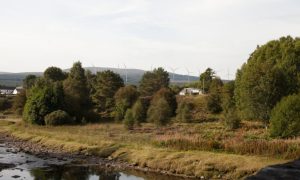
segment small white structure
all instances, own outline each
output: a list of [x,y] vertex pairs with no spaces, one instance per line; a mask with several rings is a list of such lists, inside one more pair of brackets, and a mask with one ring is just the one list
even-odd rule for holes
[[20,94],[23,89],[23,87],[17,87],[13,90],[12,94],[15,95]]
[[203,95],[202,90],[195,88],[185,88],[181,91],[180,91],[179,95],[181,96],[192,95],[202,95],[202,93]]
[[3,95],[11,95],[13,93],[14,89],[8,88],[4,88],[0,89],[0,94]]

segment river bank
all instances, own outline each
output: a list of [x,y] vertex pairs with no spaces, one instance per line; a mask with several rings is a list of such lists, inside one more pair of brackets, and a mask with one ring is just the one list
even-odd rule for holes
[[123,169],[133,169],[145,172],[153,172],[171,176],[208,179],[240,179],[245,178],[254,174],[263,168],[272,165],[287,162],[287,160],[258,156],[240,155],[216,152],[200,151],[190,151],[178,150],[167,148],[159,148],[151,144],[152,133],[148,127],[144,129],[133,132],[124,132],[122,127],[118,125],[104,124],[77,126],[49,127],[30,126],[19,123],[0,123],[2,132],[7,134],[6,138],[11,140],[11,146],[18,147],[18,150],[34,154],[41,157],[56,156],[62,158],[70,157],[75,158],[81,163],[101,164],[104,166]]

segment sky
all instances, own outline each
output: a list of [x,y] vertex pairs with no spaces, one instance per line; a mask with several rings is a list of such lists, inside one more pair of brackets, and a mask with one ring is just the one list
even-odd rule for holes
[[163,67],[169,71],[174,68],[176,73],[197,75],[208,67],[213,68],[220,77],[232,79],[236,71],[244,63],[257,46],[278,38],[289,35],[293,37],[300,37],[300,0],[294,0],[62,0],[0,0],[0,72],[30,72],[43,71],[50,66],[57,66],[64,69],[72,66],[73,62],[80,60],[84,66],[117,67],[137,68],[147,70],[157,67]]

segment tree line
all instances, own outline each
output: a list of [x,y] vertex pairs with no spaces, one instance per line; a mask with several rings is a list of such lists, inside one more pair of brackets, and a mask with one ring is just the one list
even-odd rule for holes
[[[152,122],[158,126],[167,125],[174,116],[176,120],[183,122],[191,122],[195,104],[187,99],[179,101],[176,95],[180,88],[170,84],[169,73],[162,68],[155,69],[144,74],[138,86],[126,85],[120,75],[108,70],[94,74],[83,69],[80,62],[76,62],[68,73],[56,67],[49,67],[44,73],[43,77],[29,76],[24,80],[25,93],[20,94],[16,99],[15,107],[21,111],[26,122],[42,125],[49,124],[65,124],[95,122],[102,120],[109,120],[122,121],[129,130],[145,122]],[[269,42],[262,46],[257,46],[256,50],[252,53],[246,63],[237,71],[235,80],[225,83],[217,77],[214,71],[210,68],[201,74],[198,82],[188,85],[203,89],[205,95],[205,104],[209,113],[220,114],[226,126],[231,129],[238,128],[242,119],[262,121],[266,127],[270,127],[272,136],[287,137],[299,135],[300,131],[300,107],[299,103],[300,75],[300,39],[288,36]]]

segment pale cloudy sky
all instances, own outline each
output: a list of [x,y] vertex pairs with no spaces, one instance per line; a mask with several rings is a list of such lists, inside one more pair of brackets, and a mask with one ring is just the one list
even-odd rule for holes
[[131,68],[139,68],[148,70],[152,67],[162,66],[169,70],[171,66],[178,69],[177,73],[186,73],[186,68],[195,75],[207,67],[211,67],[216,70],[221,77],[227,77],[227,68],[232,75],[246,60],[258,44],[263,44],[270,40],[289,35],[295,37],[300,35],[300,0],[295,0],[0,0],[0,71],[18,72],[31,71],[42,71],[49,66],[58,66],[62,68],[69,68],[75,60],[79,60],[86,66],[120,67],[124,64]]

